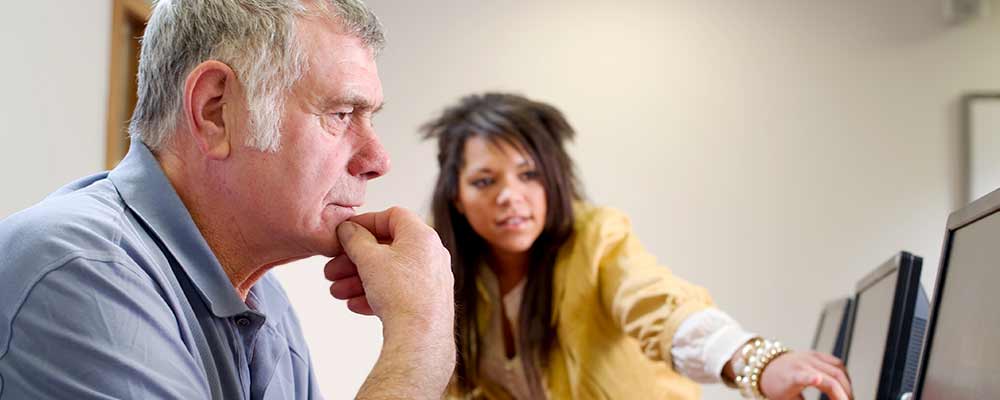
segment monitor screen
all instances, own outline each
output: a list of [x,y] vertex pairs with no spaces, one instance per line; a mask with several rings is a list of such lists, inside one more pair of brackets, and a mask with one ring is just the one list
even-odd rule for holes
[[847,355],[847,367],[856,399],[876,399],[878,391],[884,357],[888,338],[890,322],[892,315],[898,274],[898,270],[885,276],[862,292],[858,293],[850,345]]
[[812,349],[818,351],[834,355],[838,357],[842,357],[841,339],[841,334],[850,302],[850,298],[844,298],[828,302],[822,309],[812,345]]
[[1000,367],[1000,313],[997,308],[1000,301],[1000,213],[994,213],[983,218],[954,230],[942,256],[942,264],[935,300],[933,335],[924,359],[922,387],[919,398],[930,400],[967,400],[1000,399],[1000,379],[997,372]]
[[830,309],[825,309],[821,319],[816,338],[816,342],[813,347],[814,350],[830,354],[834,353],[842,316]]

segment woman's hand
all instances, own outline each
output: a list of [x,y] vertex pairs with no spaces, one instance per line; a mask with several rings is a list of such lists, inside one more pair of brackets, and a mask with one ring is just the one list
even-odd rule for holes
[[849,378],[842,361],[831,355],[813,351],[802,351],[785,353],[772,360],[765,368],[760,378],[760,390],[769,400],[795,400],[803,398],[801,394],[806,387],[815,387],[824,393],[832,400],[850,400],[852,391]]

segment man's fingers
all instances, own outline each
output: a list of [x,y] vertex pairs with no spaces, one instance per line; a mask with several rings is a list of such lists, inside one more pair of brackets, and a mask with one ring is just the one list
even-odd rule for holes
[[409,239],[416,238],[433,231],[421,218],[411,211],[400,207],[393,207],[385,211],[361,214],[353,216],[348,220],[363,226],[375,236],[380,243],[396,243],[399,238]]
[[357,268],[347,255],[341,255],[329,261],[324,268],[324,274],[327,280],[334,281],[346,278],[347,277],[357,275]]
[[369,231],[377,238],[382,241],[395,237],[395,225],[401,216],[401,208],[394,207],[384,211],[366,213],[356,215],[348,219],[350,221],[360,225]]
[[374,312],[368,302],[366,297],[362,296],[350,298],[347,302],[348,309],[358,314],[367,315],[374,315]]
[[345,253],[355,265],[367,265],[365,260],[370,260],[374,253],[378,251],[378,247],[381,246],[371,232],[363,226],[353,222],[346,221],[337,226],[337,234]]
[[356,275],[335,281],[330,287],[330,292],[336,299],[346,300],[364,295],[364,289],[361,281],[359,277]]

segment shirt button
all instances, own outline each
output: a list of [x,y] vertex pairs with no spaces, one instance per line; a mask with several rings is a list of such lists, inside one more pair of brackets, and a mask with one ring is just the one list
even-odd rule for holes
[[250,320],[248,318],[244,317],[241,317],[236,320],[237,325],[239,325],[241,327],[245,327],[249,325],[250,324]]

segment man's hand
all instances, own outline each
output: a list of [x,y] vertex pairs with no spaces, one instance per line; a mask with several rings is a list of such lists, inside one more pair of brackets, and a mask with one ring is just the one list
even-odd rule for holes
[[392,208],[387,211],[357,215],[338,226],[337,233],[345,254],[334,258],[325,267],[326,278],[333,281],[330,290],[333,296],[347,301],[349,309],[357,313],[378,316],[383,324],[384,344],[379,360],[357,397],[440,398],[452,373],[455,361],[454,325],[454,283],[448,251],[444,248],[436,232],[410,211],[400,208]]

